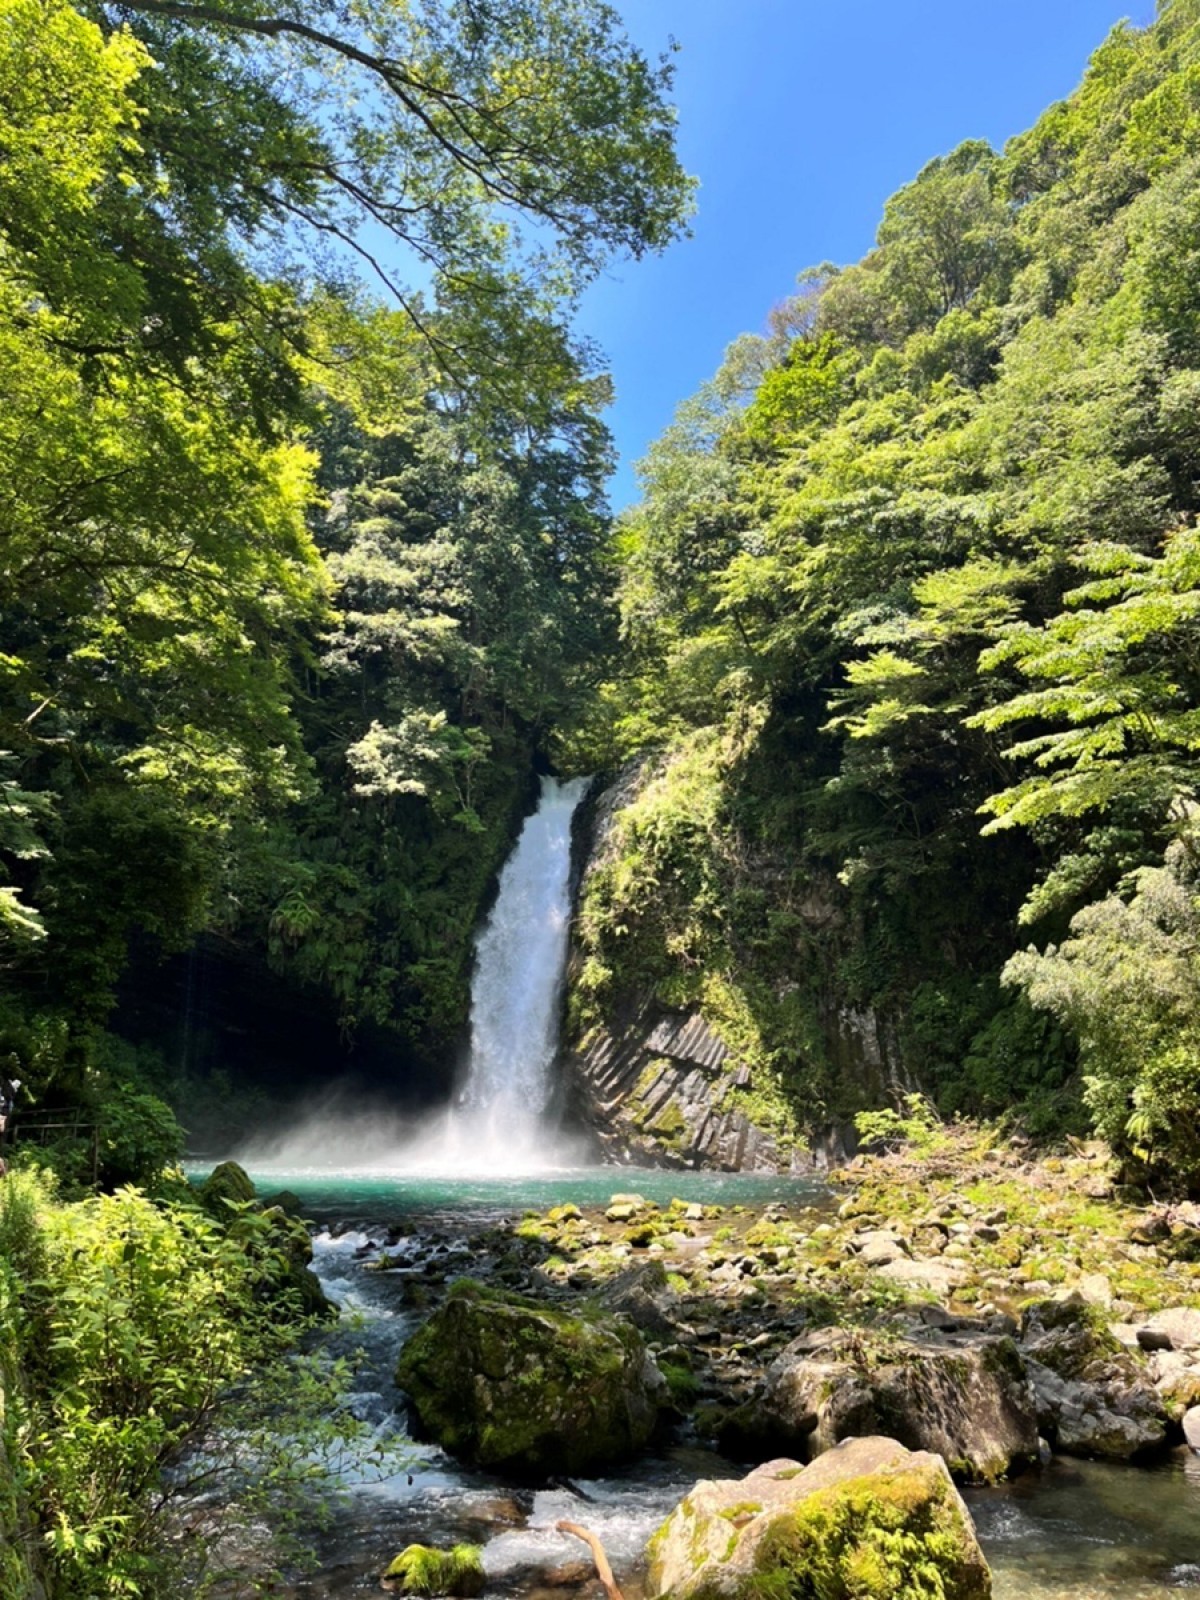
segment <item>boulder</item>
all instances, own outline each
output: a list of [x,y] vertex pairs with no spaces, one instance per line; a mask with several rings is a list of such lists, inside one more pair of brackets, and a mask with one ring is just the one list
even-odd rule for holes
[[1182,1419],[1182,1428],[1185,1440],[1189,1448],[1195,1453],[1200,1454],[1200,1406],[1192,1406],[1184,1415]]
[[769,1369],[759,1409],[772,1445],[816,1457],[847,1437],[864,1434],[884,1434],[911,1448],[943,1455],[956,1477],[969,1482],[994,1481],[1038,1459],[1035,1402],[1013,1341],[1006,1337],[930,1333],[923,1338],[898,1341],[873,1349],[845,1335],[835,1335],[814,1351],[812,1336],[802,1336],[786,1348]]
[[536,1482],[554,1474],[581,1475],[631,1457],[648,1442],[667,1397],[666,1386],[635,1328],[623,1320],[596,1313],[569,1314],[459,1280],[442,1305],[401,1349],[396,1381],[408,1395],[421,1430],[467,1464]]
[[606,1311],[620,1314],[651,1339],[672,1340],[676,1338],[679,1324],[678,1297],[668,1284],[666,1269],[659,1260],[628,1268],[618,1273],[608,1281],[598,1295],[599,1302]]
[[199,1196],[203,1206],[222,1222],[228,1222],[232,1210],[254,1202],[256,1198],[255,1185],[241,1165],[233,1161],[226,1161],[217,1165],[199,1188]]
[[1157,1312],[1150,1316],[1138,1331],[1139,1344],[1143,1342],[1143,1331],[1155,1341],[1151,1347],[1181,1351],[1200,1349],[1200,1308],[1172,1307]]
[[1166,1440],[1168,1419],[1164,1400],[1155,1388],[1145,1367],[1102,1325],[1096,1313],[1077,1293],[1032,1303],[1024,1309],[1022,1329],[1022,1349],[1035,1394],[1039,1423],[1050,1444],[1064,1454],[1125,1459],[1159,1448]]
[[268,1201],[258,1201],[254,1183],[239,1163],[228,1161],[219,1164],[199,1188],[201,1204],[228,1232],[230,1238],[241,1241],[258,1266],[256,1291],[263,1300],[279,1299],[303,1317],[336,1317],[338,1308],[328,1300],[316,1275],[310,1269],[313,1252],[309,1230],[287,1203],[291,1199],[298,1212],[300,1201],[285,1191]]
[[877,1269],[877,1277],[900,1284],[904,1288],[928,1291],[943,1299],[953,1298],[955,1290],[962,1286],[968,1275],[966,1269],[940,1257],[933,1259],[910,1260],[905,1258],[896,1258]]
[[856,1236],[851,1240],[851,1245],[864,1265],[877,1268],[885,1266],[908,1257],[908,1251],[904,1242],[897,1234],[885,1229],[870,1229]]
[[968,1513],[940,1457],[925,1452],[913,1453],[888,1438],[849,1439],[804,1468],[789,1460],[773,1460],[740,1480],[699,1482],[656,1533],[648,1548],[647,1600],[760,1600],[763,1595],[855,1596],[857,1600],[903,1600],[915,1594],[932,1594],[931,1569],[935,1569],[943,1600],[988,1600],[992,1582]]
[[326,1297],[320,1281],[310,1268],[313,1255],[311,1236],[305,1224],[278,1205],[262,1210],[265,1229],[266,1254],[264,1277],[272,1294],[289,1297],[304,1317],[336,1318],[337,1306]]

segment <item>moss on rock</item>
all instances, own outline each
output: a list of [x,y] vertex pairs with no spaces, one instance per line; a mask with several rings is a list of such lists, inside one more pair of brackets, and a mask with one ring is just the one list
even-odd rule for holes
[[235,1161],[226,1161],[217,1165],[198,1190],[203,1206],[222,1222],[228,1222],[231,1209],[254,1203],[256,1197],[256,1187],[245,1170]]
[[381,1579],[385,1587],[403,1594],[427,1597],[443,1596],[471,1598],[481,1594],[486,1582],[480,1548],[463,1543],[449,1550],[413,1544],[407,1547],[392,1561]]
[[535,1480],[557,1473],[580,1474],[630,1457],[648,1442],[666,1394],[664,1382],[646,1352],[637,1330],[624,1321],[589,1312],[571,1315],[484,1291],[468,1280],[459,1281],[438,1311],[407,1341],[398,1360],[397,1381],[410,1398],[421,1428],[451,1453],[470,1465]]
[[651,1540],[647,1597],[671,1595],[671,1600],[949,1600],[989,1600],[992,1581],[967,1512],[939,1456],[909,1452],[889,1439],[851,1439],[805,1469],[786,1461],[771,1462],[740,1481],[699,1484]]

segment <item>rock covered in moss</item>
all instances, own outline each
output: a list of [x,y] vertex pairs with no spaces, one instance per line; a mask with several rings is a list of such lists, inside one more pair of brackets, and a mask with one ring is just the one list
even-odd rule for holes
[[767,1463],[741,1480],[699,1482],[650,1541],[647,1600],[761,1600],[764,1595],[851,1597],[858,1600],[909,1600],[909,1596],[940,1594],[944,1600],[988,1600],[992,1581],[967,1511],[940,1457],[924,1452],[912,1453],[891,1439],[869,1437],[845,1441],[806,1467],[785,1459]]
[[380,1579],[384,1588],[403,1594],[426,1597],[445,1596],[471,1600],[482,1593],[487,1581],[479,1548],[473,1545],[458,1545],[449,1550],[416,1544],[406,1547],[391,1563]]
[[[243,1216],[245,1209],[256,1205],[257,1191],[247,1172],[236,1161],[221,1162],[198,1189],[203,1207],[235,1237],[242,1238],[261,1263],[260,1293],[262,1298],[280,1298],[287,1296],[302,1317],[334,1317],[337,1308],[328,1300],[316,1275],[310,1269],[313,1252],[309,1230],[296,1214],[301,1203],[285,1191],[259,1204],[253,1215]],[[294,1200],[295,1210],[287,1203]]]
[[228,1222],[231,1210],[253,1203],[256,1198],[256,1187],[240,1163],[231,1160],[219,1163],[199,1188],[199,1195],[203,1206],[222,1222]]
[[408,1394],[421,1429],[466,1464],[536,1481],[556,1473],[581,1474],[630,1458],[648,1442],[666,1397],[665,1385],[635,1328],[621,1320],[587,1312],[570,1314],[488,1290],[467,1280],[455,1284],[445,1302],[405,1344],[397,1367],[397,1383]]
[[[1037,1459],[1038,1433],[1034,1398],[1013,1341],[1006,1337],[945,1334],[918,1340],[893,1340],[878,1347],[833,1329],[816,1336],[801,1336],[782,1352],[768,1371],[764,1396],[756,1406],[763,1446],[817,1456],[845,1438],[867,1434],[888,1435],[911,1449],[931,1451],[944,1457],[956,1477],[969,1482],[994,1481]],[[738,1442],[737,1428],[753,1442],[752,1417],[734,1414],[730,1446]]]

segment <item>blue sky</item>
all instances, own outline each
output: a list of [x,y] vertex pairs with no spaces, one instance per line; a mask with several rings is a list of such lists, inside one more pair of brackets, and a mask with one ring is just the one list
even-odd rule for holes
[[986,138],[998,147],[1075,87],[1092,51],[1122,16],[1142,25],[1153,19],[1151,0],[891,0],[614,0],[634,41],[655,54],[672,34],[682,47],[675,59],[680,157],[701,182],[693,236],[657,259],[621,264],[588,292],[579,326],[605,350],[618,391],[610,418],[622,459],[611,493],[617,508],[637,498],[633,463],[670,421],[675,406],[715,371],[725,347],[739,332],[760,330],[770,307],[789,293],[798,270],[823,260],[853,261],[870,247],[885,199],[930,160],[968,138]]

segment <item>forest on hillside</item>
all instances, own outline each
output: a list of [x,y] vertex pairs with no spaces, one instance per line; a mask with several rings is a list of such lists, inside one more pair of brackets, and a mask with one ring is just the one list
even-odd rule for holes
[[935,159],[887,204],[875,248],[857,265],[809,267],[763,333],[742,337],[642,463],[642,504],[612,520],[603,365],[569,330],[576,296],[610,255],[660,250],[685,227],[692,187],[673,156],[669,63],[639,56],[603,4],[442,5],[270,21],[252,6],[8,0],[0,75],[4,657],[0,1051],[24,1103],[108,1108],[110,1178],[137,1172],[117,1147],[178,1138],[160,1101],[187,1098],[176,1064],[120,1031],[121,988],[205,940],[323,1006],[346,1037],[379,1028],[435,1083],[465,1020],[472,936],[540,769],[613,774],[636,758],[644,778],[581,908],[574,1027],[586,1031],[636,989],[702,1012],[753,1073],[749,1100],[800,1129],[860,1109],[865,1094],[829,1044],[829,1017],[877,1018],[895,1089],[923,1089],[946,1111],[1019,1112],[1036,1132],[1096,1127],[1133,1161],[1191,1182],[1200,1172],[1194,801],[1200,361],[1200,5],[1170,0],[1150,28],[1118,27],[1095,53],[1078,90],[1000,152],[974,141]]
[[589,696],[616,631],[606,502],[608,379],[568,326],[575,298],[609,257],[659,250],[682,229],[692,187],[674,159],[669,61],[649,61],[629,45],[612,10],[600,3],[368,7],[352,18],[317,3],[273,22],[256,7],[5,0],[0,62],[0,460],[0,577],[6,637],[0,663],[1,1059],[22,1085],[20,1108],[78,1105],[113,1122],[108,1176],[133,1176],[115,1144],[175,1138],[158,1100],[180,1096],[175,1062],[112,1031],[113,1008],[133,969],[152,991],[160,963],[204,938],[278,975],[283,992],[315,993],[346,1036],[375,1023],[428,1064],[446,1054],[465,1017],[471,933],[542,763]]
[[[665,1439],[770,1463],[876,1429],[868,1490],[776,1543],[807,1567],[753,1568],[752,1592],[989,1595],[991,1580],[949,1473],[974,1485],[1045,1467],[1054,1515],[1014,1556],[1011,1530],[1036,1497],[1003,1502],[1009,1593],[1039,1591],[1059,1545],[1115,1597],[1194,1584],[1194,1475],[1149,1478],[1150,1533],[1129,1534],[1130,1478],[1064,1519],[1062,1493],[1199,1436],[1200,1259],[1200,727],[1200,0],[1163,0],[1150,27],[1118,26],[1094,53],[1078,89],[1000,151],[974,140],[935,158],[891,199],[863,261],[809,266],[760,332],[742,337],[641,463],[642,501],[614,518],[604,358],[574,331],[580,294],[609,261],[663,251],[686,231],[694,190],[676,155],[671,56],[646,58],[605,0],[74,0],[0,0],[0,1593],[4,1600],[158,1600],[167,1595],[367,1592],[395,1504],[455,1547],[404,1546],[384,1575],[409,1593],[479,1593],[488,1576],[470,1537],[534,1530],[532,1485],[635,1464],[663,1516]],[[868,1151],[837,1176],[641,1172],[645,1194],[612,1194],[608,1167],[540,1214],[510,1182],[492,1202],[327,1201],[323,1281],[298,1193],[265,1193],[231,1160],[200,1183],[180,1169],[185,1124],[232,1136],[270,1061],[293,1096],[354,1040],[427,1101],[446,1096],[468,1011],[473,939],[542,775],[597,776],[564,1013],[573,1047],[654,1006],[731,1070],[720,1091],[792,1155],[815,1131],[854,1120]],[[364,1517],[324,1590],[304,1589],[288,1536],[312,1539],[346,1447]],[[224,974],[234,1006],[211,1073],[182,1055],[167,1023],[199,974]],[[936,1506],[962,1516],[972,1559],[876,1475],[911,1449],[937,1451]],[[493,1438],[486,1457],[451,1418],[419,1458],[397,1418],[429,1378]],[[726,1560],[762,1505],[737,1486],[709,1539]],[[590,1572],[564,1565],[499,1592],[589,1594]],[[499,1389],[538,1448],[523,1455],[494,1423]],[[480,1371],[437,1326],[476,1324]],[[587,1513],[625,1517],[634,1470]],[[591,1362],[606,1382],[617,1433],[598,1426]],[[1055,1481],[1052,1453],[1095,1460]],[[850,1045],[871,1033],[874,1076]]]
[[639,987],[699,1009],[757,1071],[751,1106],[810,1124],[862,1101],[830,1041],[831,1021],[876,1020],[895,1088],[930,1092],[944,1112],[1017,1113],[1042,1135],[1094,1127],[1137,1169],[1186,1184],[1200,1181],[1200,1018],[1196,757],[1200,742],[1200,275],[1200,6],[1172,0],[1147,30],[1121,24],[1093,55],[1079,89],[999,152],[975,140],[933,160],[886,205],[875,248],[855,266],[814,265],[762,334],[742,337],[641,464],[645,498],[614,530],[623,654],[588,710],[585,765],[655,751],[580,912],[586,961],[572,1005],[584,1029]]

